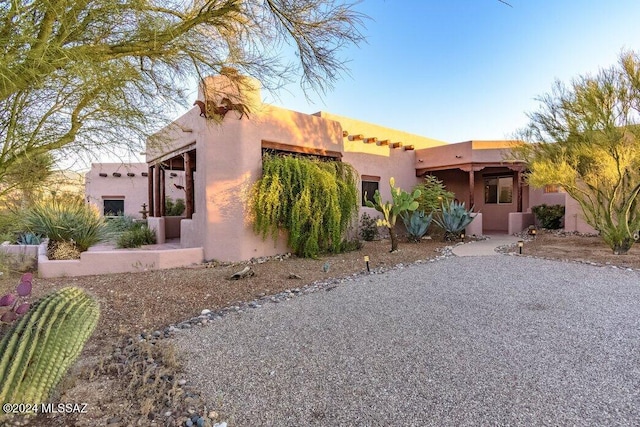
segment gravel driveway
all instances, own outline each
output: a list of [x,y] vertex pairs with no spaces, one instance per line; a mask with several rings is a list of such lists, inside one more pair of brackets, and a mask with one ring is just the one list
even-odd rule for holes
[[511,256],[498,256],[489,258],[453,258],[359,278],[332,289],[218,319],[212,325],[179,333],[177,341],[180,352],[186,355],[188,380],[198,386],[210,407],[224,414],[230,426],[380,426],[575,425],[579,426],[640,425],[640,272]]

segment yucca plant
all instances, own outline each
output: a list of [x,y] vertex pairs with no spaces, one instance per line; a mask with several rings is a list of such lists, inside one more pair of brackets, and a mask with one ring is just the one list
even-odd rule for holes
[[423,211],[414,210],[410,215],[406,212],[400,214],[408,234],[409,240],[417,242],[426,234],[427,230],[433,219],[433,212],[429,213],[428,215]]
[[434,222],[445,231],[445,239],[457,239],[462,231],[473,221],[474,217],[470,216],[473,212],[473,206],[469,211],[465,207],[465,203],[459,203],[454,200],[447,204],[442,204],[441,211],[434,219]]
[[53,198],[39,202],[25,211],[22,220],[22,225],[25,230],[48,237],[51,243],[58,242],[73,242],[80,252],[86,251],[91,246],[103,240],[106,234],[106,224],[94,207],[85,203],[81,197],[67,197],[61,200]]

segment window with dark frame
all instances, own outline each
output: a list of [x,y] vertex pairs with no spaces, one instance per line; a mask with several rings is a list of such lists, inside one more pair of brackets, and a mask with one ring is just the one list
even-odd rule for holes
[[494,177],[485,177],[484,184],[485,182],[485,204],[509,204],[513,203],[513,176],[498,176]]
[[113,216],[122,215],[124,212],[124,199],[103,199],[103,205],[104,207],[103,212],[104,216]]
[[370,201],[374,203],[373,197],[376,191],[379,190],[379,181],[368,181],[362,180],[362,206],[366,206],[366,201]]

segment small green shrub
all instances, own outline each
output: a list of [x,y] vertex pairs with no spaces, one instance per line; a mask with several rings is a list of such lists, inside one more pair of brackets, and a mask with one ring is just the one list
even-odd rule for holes
[[562,224],[562,219],[565,213],[565,206],[558,204],[549,206],[545,204],[542,204],[531,208],[536,218],[542,227],[548,229],[557,229],[561,228]]
[[454,193],[447,191],[442,181],[438,180],[435,176],[427,175],[422,183],[415,186],[413,190],[420,190],[420,195],[415,199],[418,203],[418,211],[423,211],[427,214],[439,211],[443,204],[449,204],[455,197]]
[[377,219],[373,218],[369,215],[367,213],[363,213],[360,220],[360,227],[359,234],[361,238],[365,241],[373,241],[379,237],[379,232],[377,224]]
[[156,236],[155,231],[150,229],[147,225],[142,224],[135,226],[128,230],[121,233],[117,239],[117,248],[136,248],[144,245],[156,243]]
[[117,216],[111,217],[106,220],[106,227],[108,235],[117,235],[134,227],[136,223],[135,219],[131,216],[127,215],[119,215]]
[[457,240],[464,229],[468,225],[473,221],[474,217],[471,216],[473,209],[467,210],[465,207],[465,203],[459,203],[455,201],[452,201],[448,204],[443,204],[441,210],[434,219],[434,222],[445,231],[445,240]]
[[81,197],[67,197],[62,199],[50,199],[39,202],[24,212],[21,221],[22,228],[27,231],[49,237],[50,242],[72,242],[80,252],[86,251],[89,247],[103,240],[106,236],[106,225],[96,208],[85,203]]
[[185,201],[179,197],[175,202],[169,197],[165,197],[165,216],[181,216],[186,208]]

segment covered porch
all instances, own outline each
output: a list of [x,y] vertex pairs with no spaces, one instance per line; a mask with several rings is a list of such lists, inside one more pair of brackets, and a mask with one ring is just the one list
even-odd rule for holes
[[[183,221],[191,221],[196,208],[194,187],[196,172],[196,153],[195,142],[173,152],[165,154],[158,158],[148,162],[148,196],[149,204],[148,221],[149,227],[155,230],[158,244],[162,244],[168,241],[180,240],[182,233]],[[182,215],[169,215],[166,209],[167,189],[168,185],[173,185],[176,190],[184,192],[185,209]]]
[[507,152],[514,142],[508,141],[470,141],[461,143],[424,149],[417,153],[416,176],[432,175],[442,181],[448,190],[454,193],[457,200],[464,203],[468,207],[473,207],[477,216],[467,233],[472,234],[503,233],[511,234],[519,232],[534,222],[532,213],[526,213],[529,207],[528,188],[523,179],[525,167],[522,163],[507,159]]

